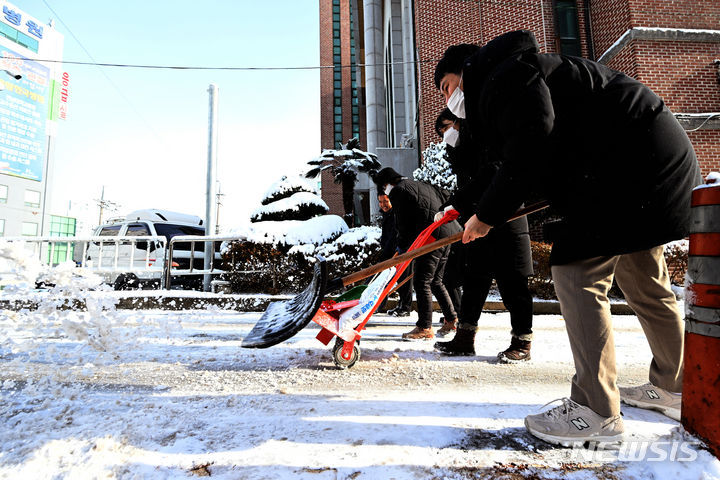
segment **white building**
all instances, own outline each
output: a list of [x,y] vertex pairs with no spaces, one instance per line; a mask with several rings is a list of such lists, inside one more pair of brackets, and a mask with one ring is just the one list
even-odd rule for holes
[[[10,3],[0,0],[0,108],[0,236],[50,235],[51,217],[47,211],[50,201],[50,183],[53,171],[53,149],[58,119],[64,119],[66,114],[68,77],[61,65],[64,37],[51,26],[47,25]],[[37,62],[38,58],[53,62]]]

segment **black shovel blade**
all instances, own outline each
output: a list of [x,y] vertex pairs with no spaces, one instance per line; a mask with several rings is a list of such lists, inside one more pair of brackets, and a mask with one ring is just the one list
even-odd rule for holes
[[282,342],[294,336],[308,324],[321,306],[327,282],[327,266],[324,258],[318,258],[314,266],[314,273],[312,281],[305,289],[292,299],[288,300],[272,302],[250,332],[243,340],[241,346],[245,348],[267,348]]

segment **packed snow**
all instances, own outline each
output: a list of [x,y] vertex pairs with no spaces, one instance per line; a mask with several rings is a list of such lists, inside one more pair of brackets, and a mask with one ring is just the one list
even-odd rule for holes
[[295,193],[304,192],[314,194],[318,194],[318,189],[313,183],[306,179],[298,176],[290,176],[292,177],[283,176],[281,179],[271,185],[263,196],[261,203],[264,205],[268,204],[279,199],[287,197]]
[[342,218],[336,215],[324,215],[304,221],[294,220],[258,222],[231,232],[231,235],[240,235],[252,242],[291,245],[313,244],[317,245],[331,241],[347,231],[348,227]]
[[[522,419],[552,399],[568,395],[574,366],[561,316],[536,316],[532,363],[517,365],[496,364],[495,354],[506,347],[510,337],[509,314],[483,314],[477,357],[449,358],[435,353],[430,342],[403,342],[399,336],[416,321],[377,315],[362,333],[360,362],[349,371],[335,368],[328,349],[313,337],[320,331],[313,324],[283,344],[266,350],[240,349],[242,339],[261,314],[207,310],[172,312],[115,309],[116,297],[99,289],[98,279],[64,267],[47,272],[28,261],[28,270],[17,264],[14,295],[25,293],[41,300],[37,310],[2,311],[0,321],[3,334],[0,353],[0,478],[65,479],[77,478],[162,479],[207,476],[224,479],[422,479],[521,478],[720,479],[720,463],[674,421],[658,413],[624,406],[627,441],[622,447],[555,448],[526,434]],[[615,316],[615,331],[621,384],[645,383],[651,353],[635,316]],[[59,282],[53,289],[39,293],[32,288],[35,273]],[[77,296],[87,301],[87,312],[57,308],[60,302]],[[22,260],[21,252],[0,248],[5,261]]]
[[317,210],[321,210],[325,213],[329,211],[327,204],[316,194],[305,192],[297,192],[288,197],[280,199],[266,205],[262,205],[253,211],[251,215],[251,220],[256,222],[260,219],[267,216],[284,212],[299,212],[303,206],[310,206],[317,207]]

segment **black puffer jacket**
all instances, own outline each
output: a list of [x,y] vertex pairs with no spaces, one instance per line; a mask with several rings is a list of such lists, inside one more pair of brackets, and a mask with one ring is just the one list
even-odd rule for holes
[[398,235],[396,225],[394,210],[391,210],[387,212],[381,212],[381,232],[380,245],[381,251],[379,260],[385,260],[391,258],[396,253],[397,245],[397,237]]
[[475,212],[479,219],[491,225],[497,225],[511,216],[533,191],[549,199],[554,209],[563,219],[554,233],[551,263],[560,264],[601,255],[614,255],[646,249],[687,235],[690,216],[690,196],[692,188],[700,182],[699,170],[693,149],[685,133],[659,97],[641,83],[621,73],[586,59],[552,54],[539,54],[534,36],[528,31],[515,31],[498,37],[467,59],[463,71],[463,83],[467,120],[472,136],[487,144],[500,167],[492,183],[477,200]]
[[[487,274],[494,277],[501,273],[507,273],[513,270],[522,275],[533,275],[533,267],[527,218],[523,217],[512,221],[495,226],[486,237],[479,238],[464,247],[466,265],[472,265],[475,274]],[[456,147],[447,147],[449,162],[457,178],[457,189],[446,203],[457,209],[461,215],[459,223],[464,223],[473,215],[475,208],[473,200],[489,186],[499,168],[498,163],[488,161],[488,154],[482,146],[473,143],[470,138],[464,121],[460,121],[460,144]]]
[[[407,250],[421,232],[433,222],[435,214],[440,211],[443,204],[449,197],[449,192],[433,185],[408,179],[403,179],[391,189],[389,196],[395,216],[398,233],[398,245],[403,251]],[[454,221],[440,227],[434,231],[433,236],[436,239],[444,238],[460,231],[460,225]]]

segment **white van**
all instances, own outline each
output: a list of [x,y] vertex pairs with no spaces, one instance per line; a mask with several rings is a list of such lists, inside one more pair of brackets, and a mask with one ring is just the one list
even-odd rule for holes
[[[145,209],[132,212],[123,218],[110,219],[107,223],[96,227],[92,236],[101,237],[124,237],[116,243],[111,241],[94,242],[89,245],[85,257],[86,267],[97,272],[117,289],[156,287],[160,284],[167,247],[172,237],[192,235],[205,236],[205,230],[202,219],[196,216],[156,209]],[[191,243],[178,242],[173,247],[173,268],[184,270],[189,269],[192,256],[194,269],[202,270],[204,266],[204,242],[195,243],[193,252]],[[175,277],[172,285],[193,288],[197,288],[203,283],[201,274]],[[131,238],[134,237],[162,237],[166,242],[156,241],[150,238]],[[216,251],[216,260],[221,257]]]

